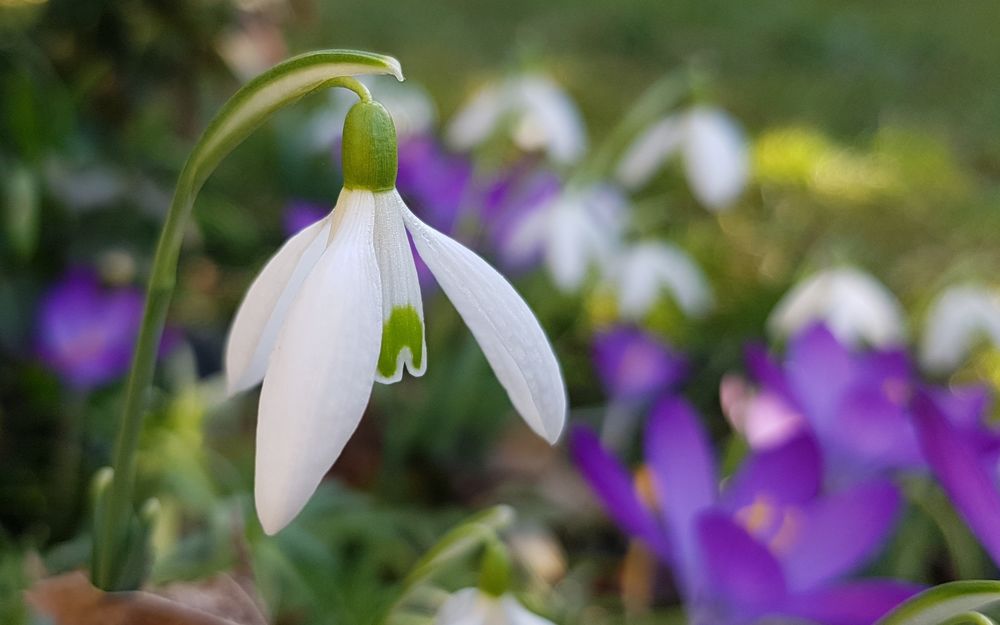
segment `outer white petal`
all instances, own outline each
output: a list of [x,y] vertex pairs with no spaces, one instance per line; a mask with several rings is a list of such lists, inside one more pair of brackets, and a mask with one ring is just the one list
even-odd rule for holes
[[419,253],[477,340],[498,379],[507,392],[514,406],[533,430],[551,443],[557,440],[564,425],[566,413],[566,391],[559,366],[552,349],[538,321],[527,305],[506,279],[474,253],[455,241],[430,228],[404,207],[403,216]]
[[685,137],[685,126],[680,116],[669,116],[649,126],[626,150],[619,162],[616,172],[616,179],[629,189],[636,189],[646,184],[669,157],[677,151]]
[[376,380],[383,383],[394,383],[402,378],[404,364],[411,375],[420,376],[426,371],[427,357],[421,292],[417,273],[402,217],[403,201],[397,191],[375,194],[374,241],[382,288],[382,317],[383,321],[382,348],[376,373]]
[[514,142],[524,150],[546,149],[555,162],[567,164],[577,161],[586,149],[587,139],[582,118],[574,102],[562,88],[550,79],[541,75],[527,75],[517,82],[517,105],[521,110],[521,115],[514,129]]
[[446,600],[439,610],[434,621],[435,625],[492,625],[492,614],[495,610],[496,600],[484,594],[476,588],[465,588],[455,592]]
[[488,85],[480,89],[465,106],[453,118],[446,131],[446,140],[454,149],[467,150],[479,144],[494,132],[505,114],[510,111],[511,105],[510,84],[506,83]]
[[353,433],[367,405],[373,383],[381,332],[381,286],[373,244],[374,198],[370,192],[344,190],[335,210],[329,247],[309,275],[289,311],[273,353],[262,388],[257,428],[255,492],[258,515],[266,532],[275,533],[289,523],[304,506]]
[[256,385],[263,379],[270,355],[288,310],[313,267],[325,250],[330,228],[330,218],[326,218],[306,228],[291,238],[269,261],[248,290],[232,324],[227,342],[225,362],[228,392],[232,394]]
[[671,244],[659,242],[648,242],[634,245],[621,258],[617,278],[618,306],[622,317],[634,319],[642,318],[654,306],[664,289],[668,290],[681,309],[688,315],[699,316],[707,312],[714,303],[711,288],[706,277],[698,265],[682,250]]
[[982,287],[971,285],[949,287],[938,296],[932,305],[926,321],[921,349],[921,360],[926,368],[935,372],[944,373],[957,368],[967,356],[978,340],[985,338],[1000,346],[1000,300],[996,293]]
[[903,340],[905,332],[901,306],[893,294],[871,275],[853,268],[837,268],[818,273],[799,284],[786,294],[771,313],[768,323],[771,332],[781,336],[789,336],[810,323],[823,320],[840,340],[853,344],[865,341],[876,346],[897,344]]
[[686,115],[686,138],[683,144],[684,162],[688,180],[694,194],[702,204],[711,210],[724,210],[742,193],[747,181],[749,172],[749,161],[747,144],[742,132],[734,120],[722,111],[714,108],[695,107]]
[[500,597],[500,603],[505,615],[505,624],[510,625],[553,625],[552,622],[526,609],[516,598],[509,594]]

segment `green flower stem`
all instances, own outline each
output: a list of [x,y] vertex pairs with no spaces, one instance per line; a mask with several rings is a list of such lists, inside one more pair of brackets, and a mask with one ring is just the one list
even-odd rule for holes
[[133,584],[123,581],[122,570],[131,553],[142,546],[134,544],[132,501],[136,469],[136,453],[165,319],[175,286],[178,261],[185,226],[201,186],[222,159],[276,111],[317,90],[334,87],[350,88],[365,102],[371,102],[371,96],[366,87],[350,76],[361,74],[392,74],[402,81],[402,74],[397,60],[382,55],[346,50],[331,50],[304,54],[285,61],[245,85],[224,105],[200,138],[182,169],[157,245],[148,286],[144,311],[127,385],[125,399],[113,457],[113,472],[107,495],[107,504],[96,517],[92,571],[92,583],[105,590],[128,590]]
[[972,611],[956,615],[940,623],[940,625],[996,625],[995,621],[981,613]]

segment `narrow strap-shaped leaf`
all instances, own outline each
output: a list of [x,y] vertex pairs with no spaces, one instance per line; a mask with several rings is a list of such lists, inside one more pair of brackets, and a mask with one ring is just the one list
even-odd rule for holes
[[905,602],[877,622],[876,625],[934,625],[967,623],[978,625],[991,622],[972,612],[987,605],[1000,601],[1000,581],[986,580],[973,580],[948,583],[928,589]]

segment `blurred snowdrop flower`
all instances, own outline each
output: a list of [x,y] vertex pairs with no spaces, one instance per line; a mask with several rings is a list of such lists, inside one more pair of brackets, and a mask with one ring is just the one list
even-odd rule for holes
[[562,192],[563,184],[560,178],[550,171],[538,169],[528,164],[520,164],[499,174],[486,190],[481,201],[481,218],[492,248],[497,254],[501,263],[508,269],[523,270],[538,263],[541,255],[540,249],[526,250],[512,244],[519,243],[515,237],[520,229],[521,222],[552,202]]
[[556,286],[564,292],[572,292],[580,288],[587,277],[589,268],[596,267],[604,273],[612,264],[624,233],[628,208],[627,198],[617,188],[604,184],[595,184],[579,189],[569,189],[546,203],[514,225],[509,234],[505,256],[515,263],[540,255]]
[[771,331],[780,336],[789,336],[817,321],[823,321],[840,340],[853,345],[866,342],[874,346],[894,345],[903,342],[905,330],[901,306],[893,294],[871,275],[857,269],[844,267],[819,272],[796,286],[783,297],[769,317],[768,324]]
[[[427,90],[417,83],[410,81],[399,83],[394,77],[372,76],[362,76],[357,79],[372,91],[390,114],[400,139],[429,134],[437,120],[437,108]],[[312,116],[305,129],[305,142],[316,151],[326,151],[340,139],[346,115],[354,102],[353,96],[343,90],[334,89],[330,91],[328,104]]]
[[502,127],[510,132],[512,141],[521,149],[528,152],[545,151],[556,163],[569,164],[577,161],[584,153],[587,143],[586,131],[580,114],[574,102],[560,86],[544,75],[532,73],[515,76],[481,88],[452,120],[447,130],[447,139],[453,147],[463,150],[471,149],[493,136]]
[[618,164],[617,179],[629,189],[635,189],[647,183],[669,158],[678,153],[682,156],[686,177],[696,198],[709,210],[720,211],[729,207],[746,186],[749,174],[749,161],[747,141],[738,123],[722,110],[713,107],[696,106],[687,111],[667,117],[651,125],[626,151]]
[[288,50],[282,31],[279,25],[267,18],[245,18],[239,26],[224,33],[216,40],[216,49],[235,75],[243,82],[247,82],[262,73],[287,56]]
[[698,317],[703,315],[713,306],[713,294],[707,278],[692,258],[679,248],[671,244],[658,241],[636,243],[621,253],[617,259],[611,277],[612,287],[617,293],[619,312],[624,318],[636,320],[647,314],[665,291],[669,292],[681,310],[689,316]]
[[289,523],[304,506],[356,428],[366,408],[374,382],[391,383],[401,379],[404,367],[414,376],[422,375],[427,365],[422,301],[407,231],[423,259],[472,332],[516,409],[533,429],[551,443],[559,437],[566,414],[566,391],[555,355],[535,316],[509,283],[477,255],[419,220],[406,206],[396,190],[396,138],[389,113],[376,102],[362,100],[351,110],[344,125],[344,188],[331,214],[292,237],[266,265],[250,288],[234,319],[225,356],[229,392],[241,391],[263,381],[258,418],[255,492],[258,514],[265,531],[273,534]]
[[1000,296],[986,288],[970,285],[949,287],[938,296],[932,305],[925,325],[921,351],[921,361],[928,370],[940,373],[948,372],[958,367],[980,339],[985,338],[995,345],[1000,345]]
[[504,594],[500,596],[494,596],[477,588],[466,588],[456,592],[443,604],[434,621],[435,625],[553,625],[550,621],[529,611],[512,594]]

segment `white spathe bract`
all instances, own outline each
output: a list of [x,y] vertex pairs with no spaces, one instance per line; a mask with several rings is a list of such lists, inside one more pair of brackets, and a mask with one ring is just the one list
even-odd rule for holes
[[582,118],[574,102],[558,84],[542,74],[524,74],[482,87],[455,116],[447,129],[447,140],[455,149],[466,150],[473,148],[492,136],[499,130],[502,124],[510,123],[508,130],[514,143],[524,151],[545,151],[556,163],[569,164],[579,160],[586,148],[587,138]]
[[939,373],[946,373],[958,367],[980,340],[986,339],[995,346],[1000,346],[1000,296],[995,292],[977,285],[961,285],[951,287],[942,292],[932,304],[925,324],[921,349],[921,361],[928,370]]
[[695,261],[681,249],[669,243],[649,241],[635,244],[622,252],[610,277],[617,298],[619,313],[625,318],[638,320],[647,314],[665,291],[669,293],[683,312],[689,316],[700,317],[711,309],[714,300],[712,290],[706,277]]
[[595,267],[603,273],[611,264],[620,247],[628,213],[628,200],[617,188],[604,184],[595,184],[579,189],[568,189],[534,211],[515,226],[507,246],[506,255],[516,262],[541,254],[546,267],[556,286],[564,292],[573,292],[581,287],[591,268]]
[[645,185],[669,158],[678,153],[682,156],[685,174],[694,196],[708,209],[718,211],[728,208],[742,192],[747,183],[749,175],[749,158],[747,141],[738,123],[721,109],[697,105],[686,112],[666,117],[651,125],[624,153],[617,168],[617,179],[628,188],[634,189]]
[[552,622],[527,610],[512,594],[506,594],[496,597],[475,588],[466,588],[456,592],[442,605],[435,618],[434,625],[553,625]]
[[857,269],[844,267],[819,272],[797,285],[786,294],[771,313],[768,324],[771,331],[780,336],[789,336],[811,323],[823,320],[839,340],[855,345],[867,343],[877,347],[902,343],[906,334],[901,307],[895,296],[873,276]]
[[558,363],[538,321],[510,284],[476,254],[424,224],[408,210],[396,191],[380,192],[344,189],[332,214],[291,238],[266,265],[248,291],[231,328],[226,351],[226,373],[230,393],[246,389],[263,380],[257,428],[255,496],[261,524],[268,533],[277,532],[299,513],[354,431],[366,407],[375,381],[390,383],[402,378],[403,367],[417,377],[425,371],[427,358],[419,284],[406,233],[410,232],[418,251],[474,335],[512,403],[533,430],[552,443],[560,436],[566,414],[566,393]]

